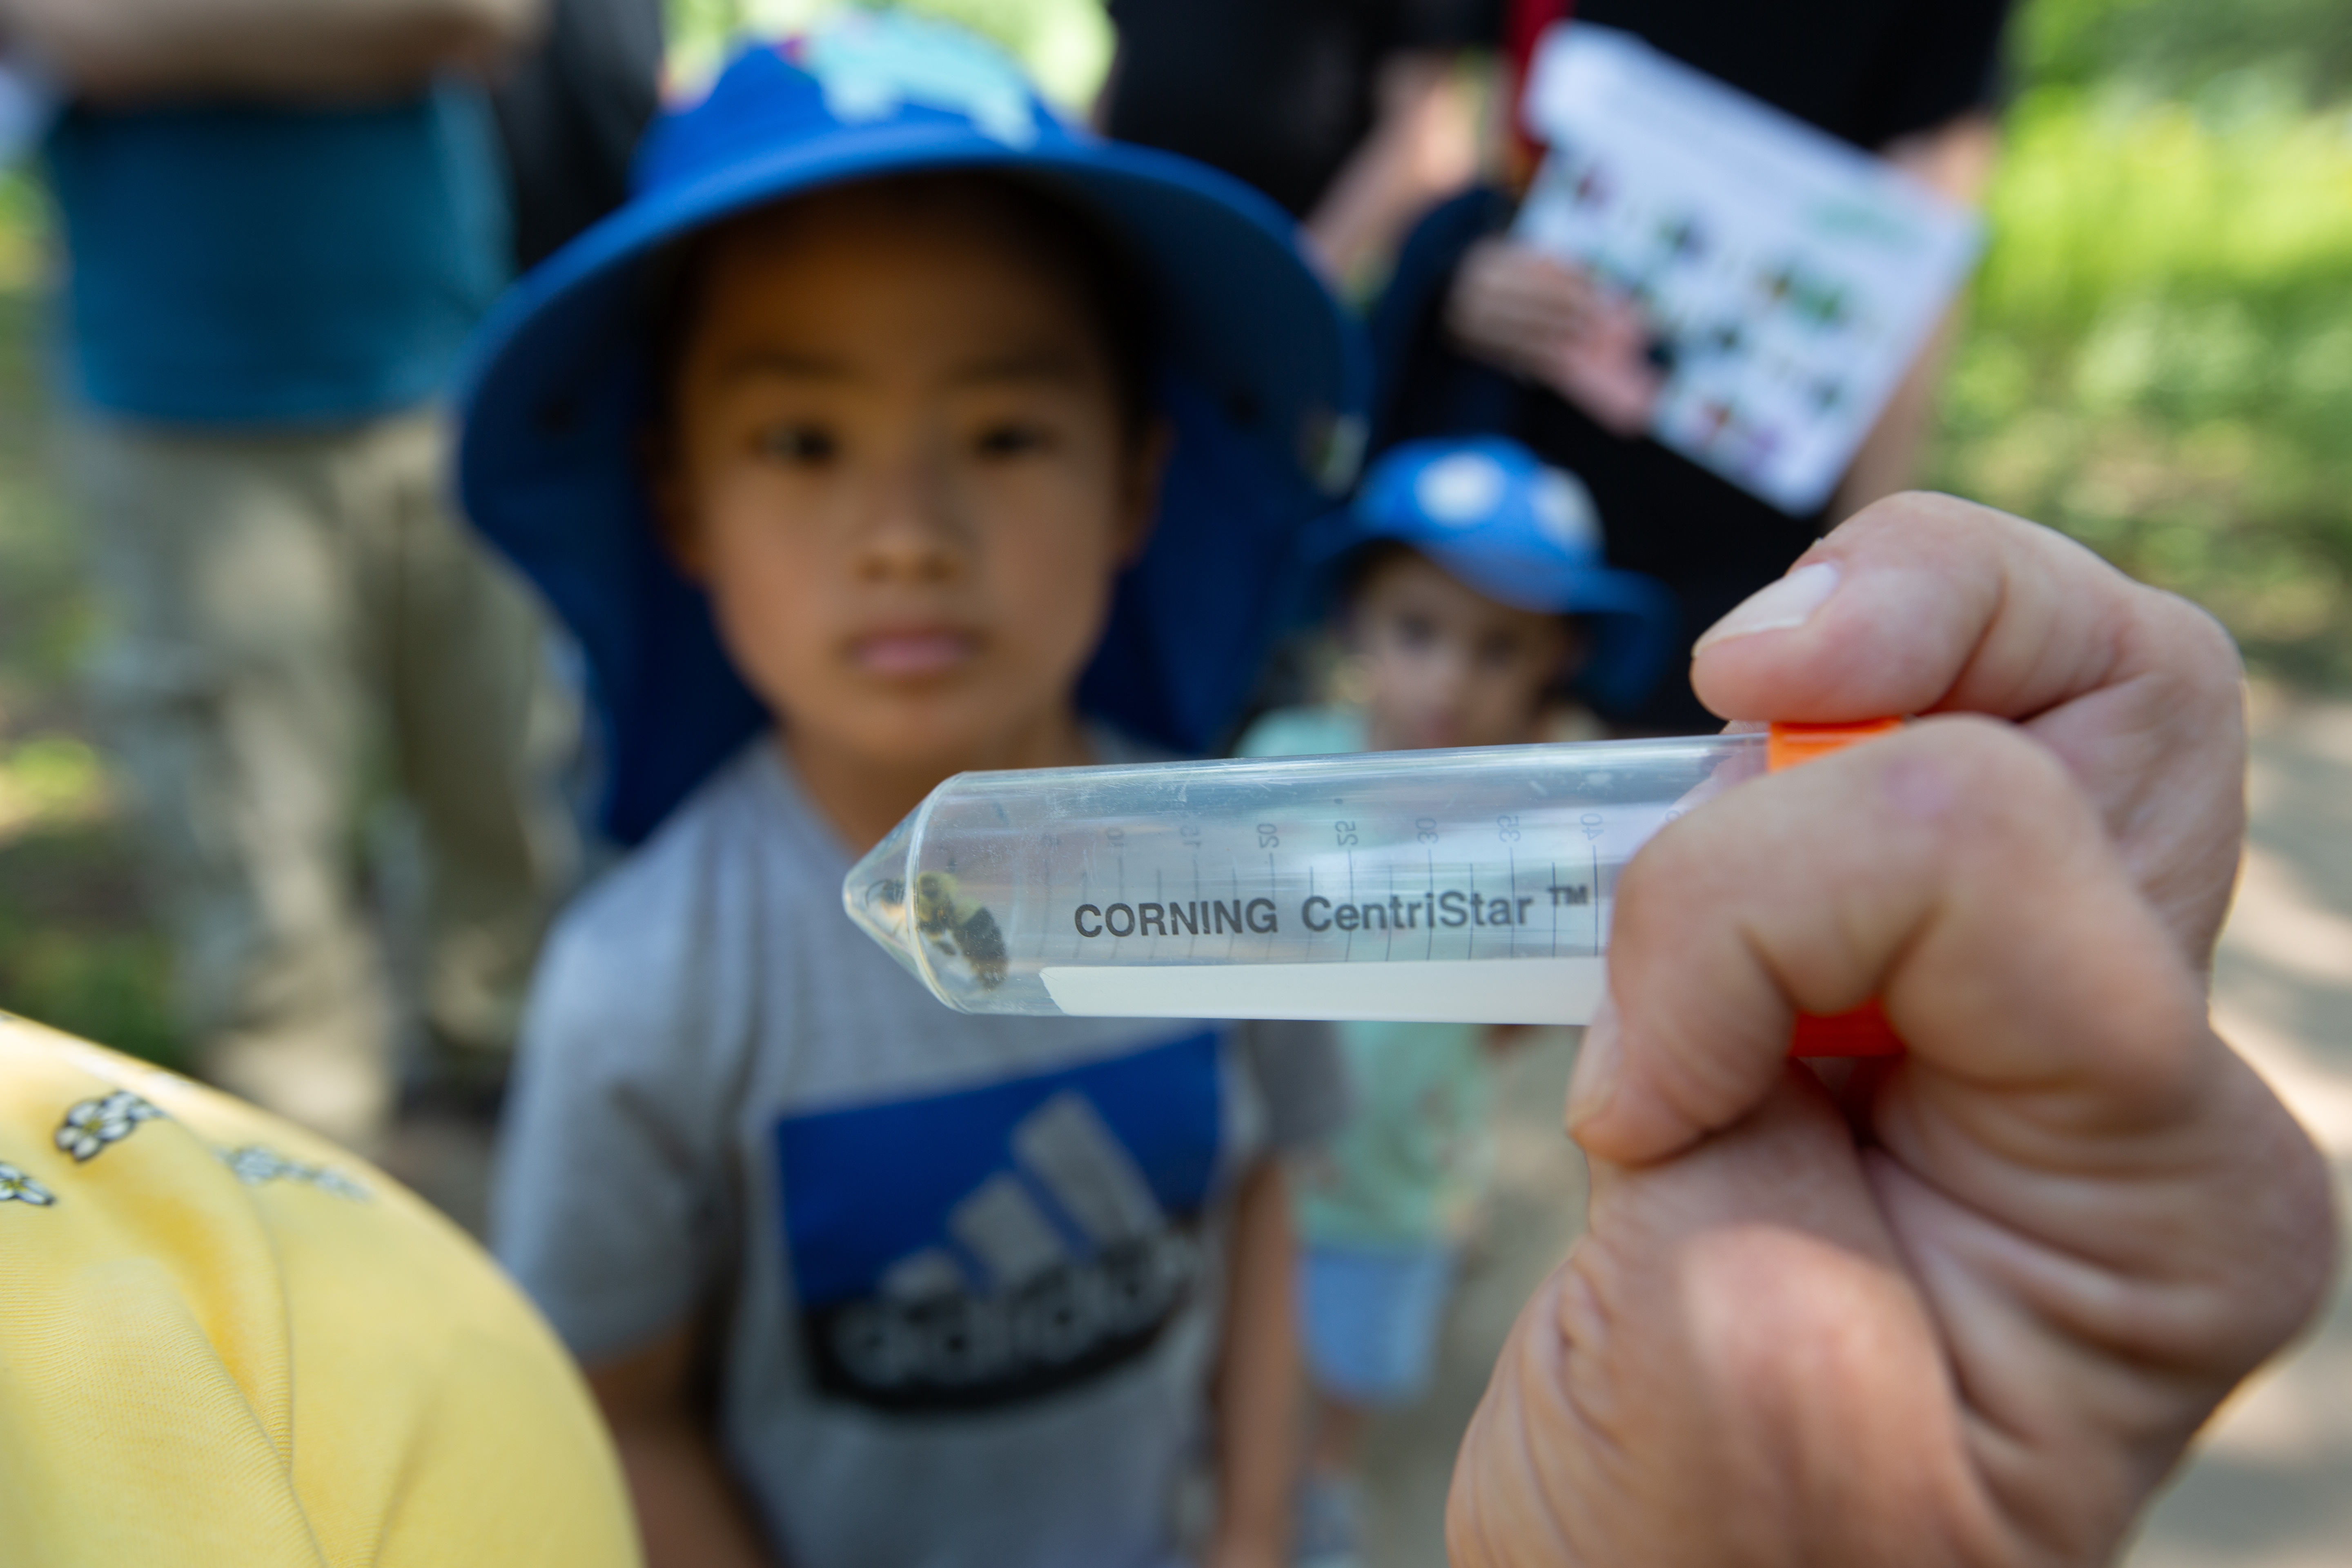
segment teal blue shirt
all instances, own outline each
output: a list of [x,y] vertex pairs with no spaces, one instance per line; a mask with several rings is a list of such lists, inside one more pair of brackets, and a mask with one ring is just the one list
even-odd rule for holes
[[506,279],[509,247],[504,174],[488,104],[477,89],[446,82],[410,100],[352,110],[215,106],[107,110],[78,106],[63,117],[47,142],[47,169],[65,232],[68,262],[63,302],[63,368],[78,400],[104,413],[167,423],[241,426],[310,426],[350,421],[422,405],[443,390],[473,324]]

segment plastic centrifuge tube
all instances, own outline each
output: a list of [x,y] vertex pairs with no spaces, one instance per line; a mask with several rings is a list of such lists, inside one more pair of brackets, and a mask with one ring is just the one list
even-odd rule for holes
[[847,911],[948,1006],[975,1014],[1584,1024],[1602,993],[1609,930],[1619,874],[1639,847],[1664,825],[1713,794],[1764,771],[1781,731],[1641,741],[962,773],[948,780],[853,868],[843,889]]

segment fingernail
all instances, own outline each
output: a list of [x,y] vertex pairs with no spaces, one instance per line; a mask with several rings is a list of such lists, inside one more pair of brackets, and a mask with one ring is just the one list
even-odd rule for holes
[[1837,565],[1826,561],[1801,565],[1748,598],[1711,626],[1697,641],[1693,649],[1695,655],[1717,644],[1749,635],[1801,626],[1831,595],[1841,579]]
[[1606,1110],[1617,1089],[1622,1049],[1617,1015],[1612,996],[1604,991],[1584,1032],[1570,1080],[1564,1112],[1564,1123],[1570,1136]]

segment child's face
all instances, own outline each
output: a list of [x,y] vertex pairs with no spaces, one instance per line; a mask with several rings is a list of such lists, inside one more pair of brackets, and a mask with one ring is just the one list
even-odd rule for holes
[[1375,749],[1391,750],[1519,743],[1533,738],[1546,690],[1560,677],[1571,648],[1570,627],[1560,617],[1507,605],[1478,593],[1417,552],[1399,552],[1372,569],[1356,595],[1349,627],[1367,686],[1370,740]]
[[984,187],[937,181],[919,187],[863,186],[812,196],[721,233],[701,258],[700,288],[672,386],[673,424],[656,468],[656,501],[676,558],[709,592],[722,638],[741,675],[787,725],[795,746],[822,745],[846,760],[882,767],[985,765],[1034,725],[1067,721],[1072,689],[1102,630],[1114,574],[1140,544],[1157,478],[1156,442],[1136,438],[1119,404],[1107,349],[1068,265],[1031,237]]

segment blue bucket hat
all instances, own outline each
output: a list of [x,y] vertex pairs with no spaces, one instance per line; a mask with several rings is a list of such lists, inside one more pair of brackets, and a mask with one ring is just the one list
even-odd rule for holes
[[1373,463],[1351,508],[1314,530],[1307,551],[1328,579],[1346,557],[1374,541],[1398,541],[1428,556],[1463,582],[1496,601],[1535,612],[1588,616],[1596,637],[1577,682],[1593,700],[1611,708],[1632,706],[1655,683],[1674,648],[1678,618],[1671,593],[1648,576],[1606,567],[1601,527],[1589,490],[1570,473],[1546,465],[1518,443],[1500,437],[1425,439],[1394,447]]
[[666,114],[639,152],[630,201],[519,282],[482,324],[459,382],[458,500],[475,525],[536,584],[583,645],[607,758],[604,826],[624,844],[637,841],[768,718],[723,656],[703,594],[677,574],[657,545],[634,453],[651,403],[647,269],[676,240],[737,214],[818,188],[895,174],[961,170],[1010,174],[1069,200],[1107,224],[1139,265],[1156,315],[1156,400],[1176,435],[1150,542],[1116,584],[1109,626],[1077,692],[1083,709],[1144,740],[1187,753],[1208,748],[1247,693],[1286,603],[1299,531],[1346,490],[1361,448],[1370,372],[1359,331],[1298,252],[1293,223],[1272,203],[1230,177],[1171,154],[1106,142],[1057,118],[1004,55],[958,29],[898,15],[852,13],[806,37],[740,53],[701,103]]

